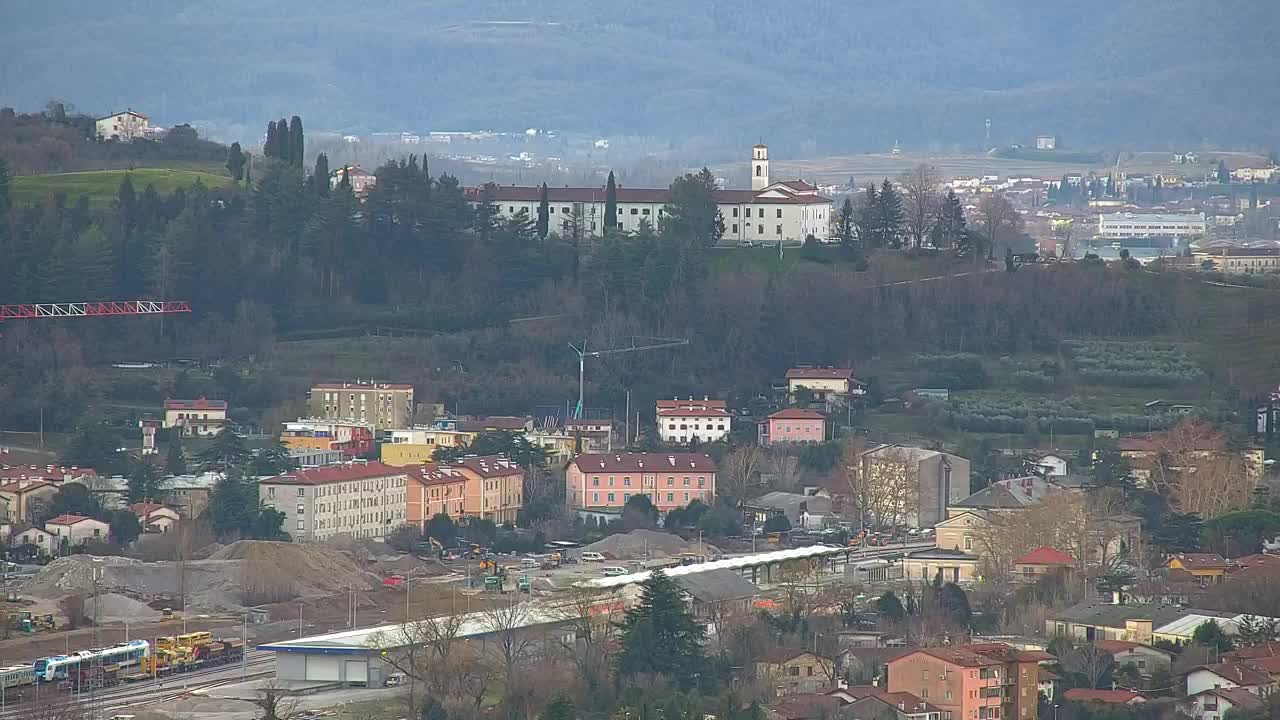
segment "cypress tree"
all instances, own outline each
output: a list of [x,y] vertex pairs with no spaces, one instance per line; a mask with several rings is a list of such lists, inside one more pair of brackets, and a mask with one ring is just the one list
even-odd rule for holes
[[289,129],[290,151],[290,160],[292,164],[298,167],[302,167],[304,163],[304,152],[305,148],[303,126],[299,115],[293,115],[290,121]]
[[901,198],[887,177],[882,183],[878,197],[878,211],[877,216],[879,233],[884,244],[894,247],[899,245],[903,221],[903,214]]
[[238,142],[233,142],[229,149],[226,164],[229,173],[235,182],[240,182],[243,177],[245,158],[240,145]]
[[292,163],[292,144],[289,129],[288,120],[282,117],[276,122],[277,134],[276,146],[278,159],[290,164]]
[[330,172],[326,153],[319,153],[316,159],[312,176],[313,186],[319,195],[323,196],[327,196],[329,191],[329,184]]
[[275,121],[269,121],[267,128],[266,137],[263,148],[263,156],[273,158],[277,156],[277,143],[278,135]]
[[540,240],[545,240],[549,231],[550,213],[548,195],[548,187],[544,181],[539,190],[539,203],[537,212],[536,227],[537,234]]
[[606,204],[604,218],[604,225],[602,236],[607,236],[609,232],[615,228],[617,224],[617,191],[614,174],[611,170],[607,178],[606,192]]

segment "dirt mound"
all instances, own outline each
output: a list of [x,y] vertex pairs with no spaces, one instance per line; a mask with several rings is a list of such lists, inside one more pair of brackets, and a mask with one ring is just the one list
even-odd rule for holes
[[87,620],[92,621],[96,620],[99,625],[106,622],[116,622],[120,621],[139,622],[159,619],[162,614],[139,601],[119,593],[99,594],[96,600],[92,596],[85,599],[83,614]]
[[302,596],[325,595],[345,589],[370,590],[380,585],[377,577],[359,567],[346,553],[323,547],[271,541],[238,541],[221,549],[210,556],[209,562],[240,562],[238,578],[247,606],[276,602]]
[[[640,560],[675,556],[688,552],[699,552],[698,542],[688,543],[677,535],[649,530],[635,530],[628,533],[611,535],[601,540],[583,547],[583,551],[599,552],[609,558],[617,560]],[[703,543],[700,550],[705,554],[718,554],[719,550],[709,544]]]

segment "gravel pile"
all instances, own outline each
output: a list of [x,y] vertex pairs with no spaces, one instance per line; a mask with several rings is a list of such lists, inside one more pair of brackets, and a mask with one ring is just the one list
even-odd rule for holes
[[161,619],[161,613],[139,601],[119,593],[108,593],[99,595],[95,604],[95,598],[91,596],[85,600],[83,614],[87,620],[92,621],[96,618],[98,623],[127,621],[132,622],[142,622]]
[[[689,543],[678,536],[673,534],[649,530],[635,530],[628,533],[611,535],[601,540],[583,547],[583,551],[599,552],[608,558],[616,560],[641,560],[676,556],[686,552],[699,552],[698,542]],[[704,554],[718,554],[718,549],[704,542],[701,549]]]

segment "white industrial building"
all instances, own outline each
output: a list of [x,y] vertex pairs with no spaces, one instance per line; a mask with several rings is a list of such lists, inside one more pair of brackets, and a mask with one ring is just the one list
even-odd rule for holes
[[[800,243],[811,235],[818,240],[829,239],[833,204],[831,199],[820,195],[816,186],[802,180],[770,182],[767,146],[757,145],[752,148],[751,173],[752,190],[716,190],[715,197],[725,225],[721,243]],[[606,188],[602,187],[548,187],[549,230],[562,234],[576,227],[584,235],[601,235],[604,231]],[[616,227],[609,231],[636,232],[644,221],[656,230],[670,199],[669,189],[618,187]],[[487,187],[488,197],[501,217],[510,217],[523,210],[531,220],[537,217],[540,195],[539,186],[496,186]],[[480,202],[486,189],[467,188],[467,199],[474,204]]]
[[1099,215],[1098,237],[1106,239],[1118,239],[1144,237],[1191,237],[1204,235],[1208,229],[1205,213],[1191,214],[1163,214],[1115,213]]

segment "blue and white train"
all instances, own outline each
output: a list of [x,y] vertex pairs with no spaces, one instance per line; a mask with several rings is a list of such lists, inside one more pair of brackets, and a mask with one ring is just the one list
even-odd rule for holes
[[143,658],[150,656],[151,645],[147,640],[131,640],[127,642],[103,648],[79,651],[66,655],[60,655],[42,658],[35,661],[33,668],[36,679],[41,682],[49,682],[66,679],[69,672],[76,673],[82,665],[118,665],[121,669],[139,665]]

